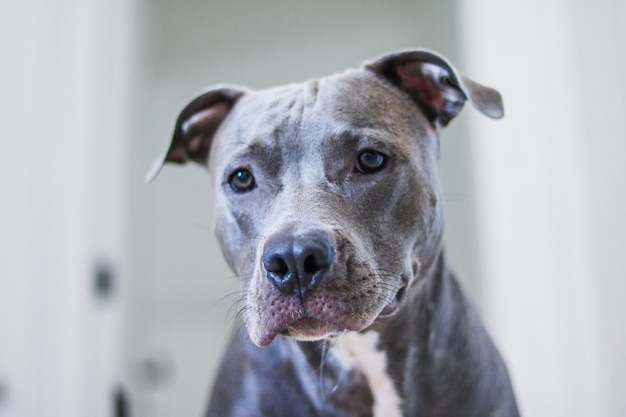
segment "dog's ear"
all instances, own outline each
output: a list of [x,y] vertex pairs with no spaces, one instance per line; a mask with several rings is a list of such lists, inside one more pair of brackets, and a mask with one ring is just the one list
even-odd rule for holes
[[481,85],[460,74],[445,58],[433,52],[427,50],[413,49],[387,54],[365,64],[365,68],[382,76],[409,94],[420,107],[427,117],[436,125],[445,126],[460,112],[467,99],[484,115],[491,118],[500,118],[504,115],[502,99],[498,91]]
[[154,163],[144,179],[150,183],[158,174],[165,163],[169,162],[183,164],[190,161],[206,165],[212,141],[214,135],[234,104],[247,90],[242,87],[220,85],[208,89],[187,104],[180,113],[176,121],[171,141],[163,153]]

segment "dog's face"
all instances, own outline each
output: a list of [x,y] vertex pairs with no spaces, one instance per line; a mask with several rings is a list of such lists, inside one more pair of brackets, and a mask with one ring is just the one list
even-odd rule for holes
[[[279,332],[303,339],[318,338],[344,330],[359,330],[368,326],[381,314],[391,314],[397,309],[405,289],[424,263],[428,264],[439,246],[442,222],[438,183],[435,174],[437,139],[434,131],[409,99],[371,74],[353,72],[339,76],[273,90],[251,93],[240,98],[216,136],[210,155],[210,171],[214,174],[217,193],[217,233],[229,264],[242,279],[247,294],[245,316],[252,340],[259,345],[268,344]],[[330,264],[322,279],[307,288],[290,288],[285,292],[273,279],[264,262],[270,244],[287,236],[306,236],[330,247]]]
[[213,176],[216,193],[216,232],[229,265],[240,278],[246,295],[242,311],[253,343],[267,346],[279,333],[303,340],[321,339],[344,331],[364,330],[380,317],[390,316],[400,308],[408,290],[425,275],[440,250],[443,225],[439,183],[436,173],[439,129],[458,113],[467,97],[486,115],[493,110],[493,99],[486,104],[475,93],[493,92],[460,76],[442,58],[420,50],[385,56],[364,68],[300,84],[256,92],[230,88],[215,88],[200,96],[182,112],[165,161],[183,162],[189,159],[206,164]]

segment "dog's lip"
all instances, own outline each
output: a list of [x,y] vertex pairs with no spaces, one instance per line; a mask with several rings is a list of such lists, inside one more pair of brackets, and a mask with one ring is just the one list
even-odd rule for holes
[[324,338],[335,334],[343,330],[332,323],[315,318],[308,315],[300,315],[299,317],[285,321],[281,324],[275,323],[271,324],[267,322],[265,326],[250,334],[252,340],[256,345],[261,347],[269,345],[279,334],[285,336],[291,337],[298,340],[307,341],[320,340]]
[[268,346],[279,334],[281,335],[304,341],[320,340],[345,331],[359,331],[368,326],[377,318],[386,318],[394,315],[399,310],[408,285],[404,284],[398,289],[392,299],[381,309],[379,313],[366,323],[361,320],[352,320],[345,317],[321,317],[316,314],[308,314],[302,306],[288,315],[284,314],[278,314],[269,319],[259,321],[260,326],[253,327],[254,331],[250,333],[251,338],[257,346]]
[[400,306],[400,303],[403,297],[405,292],[406,286],[400,287],[391,301],[385,305],[379,314],[379,317],[384,317],[392,315],[398,311]]
[[280,333],[301,340],[319,340],[337,333],[341,330],[335,325],[309,316],[305,316],[294,321],[287,325],[285,329]]

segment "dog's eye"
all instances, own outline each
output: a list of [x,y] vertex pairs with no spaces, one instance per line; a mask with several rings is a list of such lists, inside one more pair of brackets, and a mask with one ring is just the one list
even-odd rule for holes
[[359,153],[358,158],[357,156],[356,170],[363,173],[372,173],[377,171],[383,168],[387,159],[387,156],[380,152],[370,149],[366,149]]
[[232,189],[236,192],[244,192],[252,190],[256,185],[254,177],[250,171],[246,169],[236,169],[230,176],[228,181]]

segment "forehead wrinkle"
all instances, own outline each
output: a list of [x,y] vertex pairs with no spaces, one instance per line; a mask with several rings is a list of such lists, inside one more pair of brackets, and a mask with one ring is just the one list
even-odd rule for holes
[[255,141],[248,143],[240,142],[240,146],[238,150],[233,153],[235,159],[240,158],[247,157],[251,157],[255,159],[262,158],[272,153],[272,148],[269,144],[262,141]]
[[372,147],[380,151],[391,151],[397,156],[407,157],[415,146],[412,140],[407,140],[396,132],[392,132],[379,128],[352,128],[348,126],[336,129],[329,135],[325,141],[327,147],[331,148],[335,145],[339,145],[344,149],[354,149]]

